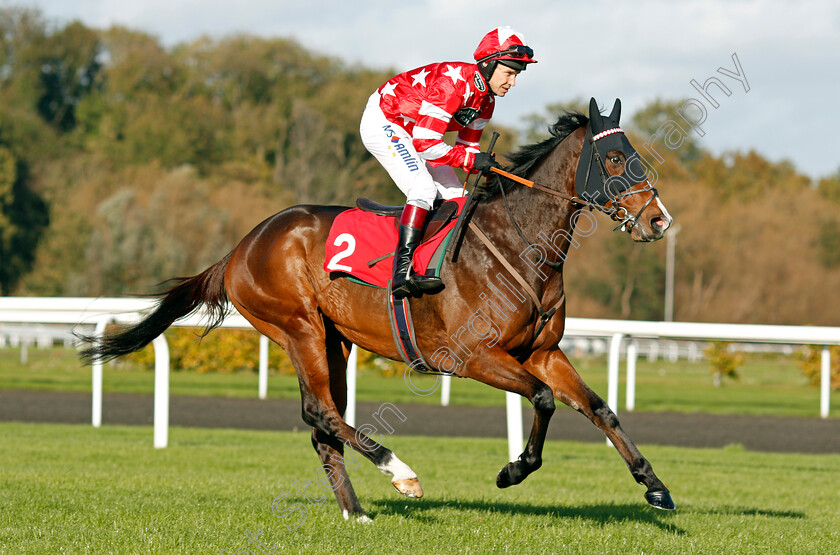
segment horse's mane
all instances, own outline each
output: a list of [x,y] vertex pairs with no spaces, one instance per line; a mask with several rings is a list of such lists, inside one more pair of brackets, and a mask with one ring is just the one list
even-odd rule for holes
[[[537,143],[523,146],[514,152],[504,155],[511,163],[503,169],[509,172],[524,178],[526,173],[553,150],[558,145],[572,133],[588,123],[588,117],[580,112],[564,112],[554,125],[547,127],[551,137]],[[508,188],[513,182],[494,173],[486,182],[475,191],[477,201],[494,196],[499,193],[499,187],[504,184]]]

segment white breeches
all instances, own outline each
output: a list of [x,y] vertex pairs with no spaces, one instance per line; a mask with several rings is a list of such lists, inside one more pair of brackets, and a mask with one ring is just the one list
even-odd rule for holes
[[378,92],[374,92],[369,99],[361,120],[360,132],[363,143],[369,152],[381,163],[397,186],[406,196],[407,202],[427,209],[431,208],[436,198],[451,199],[462,195],[462,186],[453,168],[448,166],[433,167],[425,162],[417,153],[413,146],[411,137],[403,128],[388,121],[380,109],[380,96]]

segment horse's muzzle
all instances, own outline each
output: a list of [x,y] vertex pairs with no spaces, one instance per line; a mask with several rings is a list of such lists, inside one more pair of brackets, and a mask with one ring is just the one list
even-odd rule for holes
[[672,224],[672,219],[665,215],[655,215],[645,222],[642,220],[637,221],[629,231],[633,240],[639,242],[652,242],[661,239]]

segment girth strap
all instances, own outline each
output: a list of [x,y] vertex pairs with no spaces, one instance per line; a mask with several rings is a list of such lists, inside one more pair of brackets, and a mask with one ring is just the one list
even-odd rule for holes
[[387,284],[386,294],[388,307],[389,320],[391,325],[393,340],[403,361],[410,366],[413,371],[429,374],[450,375],[446,372],[437,370],[426,362],[417,344],[411,312],[408,298],[397,299],[393,296],[391,288],[391,280]]
[[500,251],[496,248],[485,234],[471,220],[468,226],[495,257],[508,271],[517,282],[522,285],[528,295],[531,299],[540,314],[539,323],[534,335],[535,341],[545,326],[558,309],[565,301],[565,291],[560,298],[550,309],[545,310],[541,302],[537,293],[515,268],[507,261]]

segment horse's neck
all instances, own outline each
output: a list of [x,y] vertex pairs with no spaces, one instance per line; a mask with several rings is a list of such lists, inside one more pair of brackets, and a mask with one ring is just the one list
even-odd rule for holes
[[[555,247],[561,249],[564,259],[570,243],[572,232],[571,217],[575,206],[566,200],[535,189],[517,185],[507,190],[507,204],[511,210],[509,217],[502,194],[496,195],[490,204],[498,222],[507,222],[503,226],[510,228],[507,234],[511,248],[527,248],[509,220],[511,216],[531,244],[546,243],[546,238],[552,239],[551,246],[545,245],[551,254]],[[537,184],[568,196],[574,196],[574,182],[582,141],[583,133],[575,132],[559,145],[534,168],[527,177]]]

